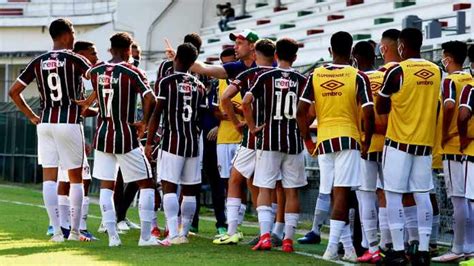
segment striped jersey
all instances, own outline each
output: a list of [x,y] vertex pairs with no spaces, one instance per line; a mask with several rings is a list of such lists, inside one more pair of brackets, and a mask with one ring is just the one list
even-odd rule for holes
[[[251,68],[241,73],[232,81],[232,85],[239,89],[242,99],[252,86],[255,79],[258,75],[266,71],[273,69],[273,67],[257,66],[258,67]],[[242,146],[249,149],[257,149],[257,140],[254,134],[251,133],[246,125],[243,129],[243,133],[241,145]],[[263,108],[261,108],[262,103],[262,99],[260,98],[254,100],[252,104],[253,114],[254,119],[257,126],[263,124]],[[257,111],[259,113],[257,116]]]
[[301,100],[310,104],[314,103],[315,112],[317,116],[318,127],[317,128],[317,154],[321,154],[332,153],[344,150],[360,150],[360,127],[359,108],[371,105],[373,105],[372,94],[370,88],[370,81],[366,74],[348,65],[327,64],[320,67],[316,68],[310,76]]
[[461,155],[461,152],[459,150],[459,135],[457,126],[457,122],[459,101],[459,97],[464,86],[468,84],[472,81],[472,76],[466,72],[458,71],[450,74],[443,80],[442,85],[442,92],[443,106],[448,102],[452,102],[455,106],[452,118],[449,124],[447,135],[448,139],[443,148],[443,154],[450,155]]
[[136,130],[129,124],[134,123],[137,109],[136,103],[138,94],[142,96],[152,92],[144,72],[131,64],[126,62],[116,64],[104,62],[95,65],[90,71],[91,79],[94,91],[97,93],[97,98],[99,109],[99,114],[94,141],[94,148],[102,152],[118,154],[124,154],[138,147],[139,145]]
[[300,97],[306,84],[306,78],[295,70],[288,69],[275,68],[264,72],[258,76],[253,85],[247,93],[253,94],[254,98],[262,100],[263,118],[258,120],[266,124],[263,129],[262,135],[256,138],[261,138],[262,145],[261,149],[269,151],[277,151],[289,154],[299,154],[303,149],[303,144],[297,124],[296,117],[297,105]]
[[171,60],[165,60],[160,63],[157,73],[157,77],[156,81],[159,82],[159,80],[163,78],[172,74],[173,72],[173,61]]
[[195,157],[199,155],[199,151],[200,119],[201,108],[206,108],[206,97],[204,85],[195,77],[190,74],[174,71],[174,73],[162,79],[158,85],[158,101],[163,101],[164,107],[162,114],[163,126],[162,149],[163,150],[176,155],[184,157]]
[[[466,85],[463,89],[459,98],[459,108],[463,108],[462,107],[470,109],[471,115],[474,111],[474,82],[469,83],[471,84]],[[464,154],[467,155],[467,160],[473,162],[474,162],[474,141],[471,141],[468,146],[464,149]],[[468,122],[467,135],[468,138],[473,139],[474,137],[474,119],[472,116],[471,118]]]
[[89,61],[83,57],[69,50],[54,50],[43,54],[32,60],[20,75],[17,80],[21,83],[26,86],[36,79],[37,86],[39,91],[41,104],[41,123],[61,123],[76,124],[81,122],[80,113],[80,108],[75,104],[74,100],[78,100],[83,98],[83,89],[82,78],[90,66]]

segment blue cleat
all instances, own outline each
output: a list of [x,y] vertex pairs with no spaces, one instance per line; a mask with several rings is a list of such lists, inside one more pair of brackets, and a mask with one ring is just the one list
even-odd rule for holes
[[321,240],[321,236],[312,231],[309,231],[304,237],[300,238],[297,240],[299,244],[320,244]]
[[80,231],[81,237],[81,241],[87,241],[85,242],[92,241],[96,241],[100,239],[97,238],[88,231],[86,230],[82,230]]
[[54,232],[53,226],[49,225],[48,228],[46,235],[49,236],[53,236]]
[[70,233],[70,229],[68,229],[61,227],[61,230],[65,239],[68,239]]

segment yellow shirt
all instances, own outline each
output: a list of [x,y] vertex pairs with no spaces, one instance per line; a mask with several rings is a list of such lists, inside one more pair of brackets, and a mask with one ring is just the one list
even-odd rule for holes
[[[472,81],[472,77],[469,73],[463,72],[456,72],[449,75],[445,78],[443,82],[442,91],[443,103],[450,101],[454,103],[455,107],[452,119],[449,125],[448,134],[449,140],[446,142],[442,151],[443,154],[449,154],[460,155],[461,153],[459,150],[459,137],[457,125],[457,121],[459,104],[459,97],[464,86]],[[439,134],[442,135],[442,132]]]
[[442,132],[442,124],[443,118],[442,103],[441,98],[438,102],[439,108],[438,118],[437,120],[435,136],[435,144],[432,151],[432,169],[443,169],[442,158],[442,150],[441,146]]
[[[326,141],[338,138],[346,137],[350,138],[348,143],[341,141],[328,144],[324,149],[324,153],[345,149],[351,149],[351,138],[360,144],[359,112],[358,111],[359,103],[362,107],[373,104],[369,86],[370,84],[367,76],[351,66],[345,65],[340,65],[328,64],[323,66],[316,68],[312,74],[301,99],[309,103],[314,102],[317,116],[318,126],[317,146]],[[342,147],[334,147],[334,143],[337,146]]]
[[436,114],[441,82],[441,71],[439,67],[433,63],[423,59],[407,59],[388,70],[381,90],[379,96],[391,98],[391,110],[389,114],[386,137],[393,141],[400,143],[411,145],[417,145],[430,147],[434,147],[436,120]]
[[[217,140],[217,144],[236,144],[240,143],[242,139],[242,135],[236,130],[232,122],[228,120],[221,120],[218,130]],[[220,111],[224,113],[223,107],[219,99],[221,98],[224,92],[228,85],[227,80],[223,79],[219,80],[218,93],[218,97],[217,102],[212,103],[219,107]],[[239,92],[237,95],[232,98],[232,102],[235,107],[240,107],[242,102],[242,98]],[[241,121],[241,118],[238,114],[238,116]]]

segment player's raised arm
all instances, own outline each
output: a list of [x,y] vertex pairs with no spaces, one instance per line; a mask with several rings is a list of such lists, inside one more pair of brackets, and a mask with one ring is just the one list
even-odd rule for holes
[[202,62],[197,61],[191,66],[190,70],[191,72],[219,79],[224,79],[228,78],[227,72],[226,71],[224,67],[220,65],[207,65]]
[[10,88],[9,92],[9,96],[10,96],[12,100],[22,113],[35,125],[39,124],[40,122],[40,117],[34,113],[30,106],[27,104],[24,98],[21,93],[26,87],[23,83],[18,80],[13,83],[13,84]]

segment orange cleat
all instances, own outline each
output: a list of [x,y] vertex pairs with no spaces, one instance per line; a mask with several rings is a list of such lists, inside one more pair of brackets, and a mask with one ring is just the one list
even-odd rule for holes
[[272,246],[271,241],[271,237],[270,233],[263,234],[265,235],[260,236],[259,242],[251,249],[253,250],[271,250]]

